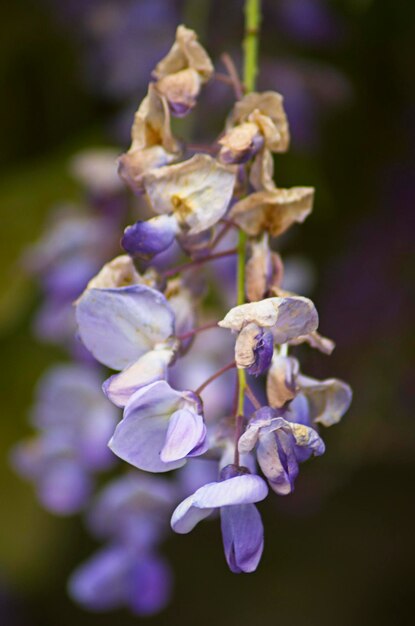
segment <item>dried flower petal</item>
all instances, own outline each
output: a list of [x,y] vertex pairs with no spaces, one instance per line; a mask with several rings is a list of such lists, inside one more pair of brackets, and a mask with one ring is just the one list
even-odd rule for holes
[[277,253],[270,251],[267,232],[259,240],[251,242],[251,255],[249,260],[246,265],[245,289],[249,301],[257,301],[263,299],[273,287],[277,287],[281,284],[283,276],[283,266],[281,258]]
[[321,352],[325,354],[330,355],[333,351],[335,347],[335,342],[329,338],[323,336],[316,331],[310,333],[310,334],[298,337],[289,341],[290,345],[299,345],[303,343],[307,343],[313,348],[317,349]]
[[224,163],[232,163],[241,164],[246,162],[256,155],[263,145],[264,141],[263,137],[256,124],[250,122],[246,122],[229,129],[226,134],[217,142],[222,146],[219,155],[219,159]]
[[256,324],[260,327],[271,329],[276,343],[280,344],[285,343],[294,337],[306,334],[316,329],[318,325],[318,316],[314,304],[307,298],[298,296],[283,298],[270,298],[257,302],[248,303],[232,308],[218,325],[239,332],[246,325],[250,323]]
[[301,391],[306,397],[309,403],[311,419],[315,422],[323,424],[325,426],[330,426],[339,422],[341,418],[348,409],[352,400],[352,392],[350,386],[344,382],[337,379],[328,379],[321,381],[301,375],[297,379]]
[[231,123],[234,125],[249,121],[254,121],[260,128],[264,135],[266,143],[266,147],[275,152],[285,152],[288,148],[290,140],[288,122],[283,106],[283,98],[279,93],[271,91],[267,91],[262,93],[253,92],[246,95],[239,101],[235,105],[231,117]]
[[115,258],[103,266],[97,275],[90,280],[86,289],[105,289],[110,288],[123,287],[135,284],[146,284],[143,279],[137,271],[131,258],[127,255],[122,255]]
[[245,232],[252,236],[260,235],[265,229],[272,236],[280,235],[296,222],[303,222],[310,213],[312,209],[314,189],[310,187],[296,187],[288,189],[278,189],[253,193],[235,204],[232,208],[229,215]]
[[274,408],[279,408],[294,398],[297,390],[297,384],[296,379],[299,372],[299,363],[295,358],[281,356],[275,353],[272,359],[271,367],[268,372],[266,387],[268,401],[270,406]]
[[199,74],[203,82],[207,82],[213,73],[213,66],[209,57],[205,50],[198,41],[196,33],[192,30],[187,28],[183,25],[179,25],[176,31],[176,38],[172,47],[168,53],[157,65],[153,73],[157,80],[187,68],[192,68]]
[[251,166],[249,180],[251,184],[256,191],[261,191],[263,190],[272,191],[276,188],[273,180],[274,170],[274,163],[272,153],[264,147],[256,156]]
[[153,208],[156,213],[173,213],[179,224],[188,234],[193,235],[208,229],[220,220],[226,212],[232,196],[235,180],[235,173],[230,169],[218,163],[215,159],[203,154],[197,154],[190,159],[179,164],[164,167],[147,173],[144,177],[144,185]]

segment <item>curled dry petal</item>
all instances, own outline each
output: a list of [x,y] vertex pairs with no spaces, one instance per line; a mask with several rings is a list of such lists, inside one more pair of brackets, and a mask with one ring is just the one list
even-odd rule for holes
[[120,157],[118,169],[120,176],[129,187],[137,193],[143,193],[142,177],[145,172],[151,169],[167,165],[176,159],[180,152],[180,146],[171,133],[169,108],[166,100],[158,91],[154,85],[150,85],[147,96],[143,100],[135,115],[131,134],[132,142],[129,151]]
[[263,137],[259,130],[257,125],[251,122],[245,122],[234,127],[227,131],[225,135],[217,142],[222,146],[219,155],[220,160],[225,163],[235,163],[239,164],[244,163],[257,154],[262,147],[264,142]]
[[314,304],[307,298],[298,296],[283,298],[270,298],[257,302],[248,303],[232,308],[218,325],[239,332],[246,324],[253,323],[260,327],[271,329],[276,343],[285,343],[295,337],[314,331],[318,325],[318,316]]
[[246,95],[239,101],[235,104],[230,121],[234,125],[247,121],[254,121],[260,128],[265,137],[266,145],[269,149],[275,152],[285,152],[288,148],[290,140],[288,122],[283,106],[283,98],[279,93],[271,91],[267,91],[262,93],[253,92]]
[[190,68],[196,71],[200,76],[202,81],[205,82],[212,76],[214,68],[210,59],[205,50],[198,41],[196,33],[192,30],[187,28],[183,25],[179,25],[176,31],[176,38],[174,44],[168,53],[157,65],[153,73],[157,80],[185,69]]
[[269,149],[263,148],[256,156],[251,166],[249,178],[251,184],[256,191],[261,191],[263,190],[272,191],[276,188],[273,180],[274,168],[274,163],[272,154]]
[[252,322],[243,327],[237,338],[235,346],[235,358],[237,367],[247,369],[250,374],[257,376],[263,373],[269,366],[271,362],[273,350],[273,337],[271,331],[265,331]]
[[168,106],[166,100],[159,92],[154,84],[150,84],[147,95],[143,100],[135,115],[131,133],[132,141],[130,151],[142,150],[156,146],[161,146],[169,153],[179,153],[179,144],[173,137],[170,126],[170,115]]
[[254,241],[251,245],[251,255],[246,267],[245,289],[248,298],[251,302],[260,300],[264,298],[272,288],[277,287],[281,284],[283,277],[283,264],[280,256],[276,253],[270,250],[268,240],[268,235],[265,233],[259,241]]
[[264,191],[256,192],[237,202],[232,208],[229,215],[245,232],[252,236],[257,236],[265,230],[272,236],[277,236],[283,233],[292,225],[297,222],[302,223],[312,210],[314,194],[314,189],[310,187],[296,187],[288,189],[276,189],[272,191]]
[[321,352],[325,354],[330,355],[333,351],[335,347],[335,342],[332,340],[319,334],[316,330],[310,334],[298,337],[288,342],[292,345],[299,345],[303,343],[307,343],[313,348],[317,349]]
[[127,255],[122,255],[115,258],[103,266],[97,275],[90,280],[86,289],[105,289],[110,288],[123,287],[135,284],[143,284],[145,281],[143,277],[138,273],[131,258]]
[[195,106],[201,87],[201,79],[199,74],[193,68],[187,68],[176,73],[165,76],[158,81],[157,86],[160,93],[165,97],[169,104],[170,109],[175,116],[180,117],[184,116]]
[[299,372],[299,364],[296,359],[289,357],[279,356],[276,352],[272,358],[272,362],[267,377],[266,388],[269,405],[274,408],[279,408],[294,398],[297,390],[296,378]]
[[158,168],[169,164],[176,160],[177,156],[167,152],[163,146],[155,145],[151,147],[144,149],[131,150],[121,156],[118,161],[118,173],[121,178],[130,188],[134,193],[139,194],[144,193],[144,188],[142,178],[145,172],[149,170]]
[[164,167],[147,173],[143,178],[145,189],[153,208],[156,213],[172,213],[181,227],[191,235],[197,234],[209,228],[218,222],[225,214],[232,196],[235,180],[235,174],[233,170],[220,164],[208,155],[198,154],[190,159],[179,164]]
[[314,422],[320,423],[326,426],[330,426],[339,422],[341,418],[348,409],[352,400],[352,391],[349,385],[342,381],[337,379],[329,379],[321,381],[301,375],[298,378],[298,384],[302,393],[305,395],[309,403],[311,418]]

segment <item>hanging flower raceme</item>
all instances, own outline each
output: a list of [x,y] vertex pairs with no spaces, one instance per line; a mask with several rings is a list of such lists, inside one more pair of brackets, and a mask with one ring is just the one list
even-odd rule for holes
[[[195,106],[202,85],[214,76],[212,63],[193,31],[179,25],[171,51],[156,65],[149,88],[134,117],[131,148],[119,158],[119,176],[151,210],[125,229],[121,242],[125,253],[100,266],[109,256],[96,260],[72,293],[80,342],[99,363],[115,371],[103,384],[104,393],[124,414],[116,426],[113,408],[102,395],[99,413],[73,404],[88,380],[82,381],[66,405],[57,392],[44,406],[34,452],[20,451],[19,471],[32,476],[47,507],[67,512],[84,505],[92,488],[93,473],[101,469],[99,460],[111,454],[144,472],[159,473],[177,470],[178,481],[150,478],[136,471],[106,485],[87,516],[91,532],[107,545],[72,575],[69,593],[84,607],[100,611],[127,605],[136,614],[151,614],[166,605],[170,587],[169,569],[158,551],[172,510],[171,527],[178,533],[189,533],[200,521],[219,510],[226,562],[234,573],[255,571],[263,553],[264,529],[256,504],[267,497],[269,489],[280,496],[292,493],[302,463],[325,452],[319,428],[337,423],[351,404],[351,389],[346,383],[334,378],[321,381],[304,375],[292,352],[303,343],[330,355],[335,343],[318,333],[318,314],[311,299],[286,291],[283,263],[274,239],[311,215],[314,198],[314,187],[278,188],[273,179],[273,155],[288,150],[290,133],[281,95],[273,91],[244,93],[232,67],[225,82],[232,82],[238,95],[220,140],[199,150],[173,137],[170,115],[183,116]],[[45,247],[46,267],[63,258],[70,270],[90,256],[79,226],[67,241],[58,230]],[[90,189],[91,202],[99,204],[101,185],[108,195],[114,179],[104,176],[108,161],[92,164],[85,158],[76,161],[77,174]],[[48,281],[59,289],[74,278],[71,272],[60,271]],[[93,245],[100,252],[106,240],[97,228]],[[168,267],[169,247],[179,258],[176,265]],[[212,261],[210,274],[203,270]]]

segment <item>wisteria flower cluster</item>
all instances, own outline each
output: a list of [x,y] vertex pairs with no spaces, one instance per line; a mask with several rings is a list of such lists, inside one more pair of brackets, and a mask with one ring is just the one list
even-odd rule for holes
[[[108,445],[118,457],[143,471],[160,473],[179,468],[195,457],[214,459],[218,467],[217,480],[200,487],[175,509],[170,523],[174,531],[185,534],[216,509],[220,509],[225,554],[229,567],[236,572],[251,572],[257,568],[263,548],[263,528],[256,504],[268,495],[268,484],[278,495],[292,493],[301,462],[324,453],[324,445],[317,428],[337,423],[349,406],[351,395],[348,385],[335,379],[320,381],[301,374],[298,360],[287,354],[290,346],[305,342],[329,354],[334,347],[331,341],[317,334],[318,314],[310,299],[285,291],[281,286],[283,267],[280,257],[270,249],[270,239],[279,236],[295,223],[304,221],[312,209],[314,191],[311,187],[277,188],[273,181],[273,154],[288,150],[289,132],[282,96],[276,92],[250,93],[237,100],[220,139],[204,151],[189,155],[189,150],[172,136],[170,115],[182,116],[195,106],[202,85],[212,76],[213,66],[193,31],[179,25],[173,47],[155,69],[148,93],[134,118],[131,149],[120,158],[120,174],[136,194],[143,194],[155,216],[127,227],[121,243],[128,254],[109,263],[88,286],[77,304],[77,322],[81,341],[99,362],[116,371],[104,384],[105,395],[125,412]],[[258,400],[246,380],[239,378],[240,391],[248,396],[241,413],[232,411],[214,420],[204,408],[203,395],[209,380],[197,389],[178,390],[172,384],[170,370],[192,348],[188,340],[208,327],[199,327],[197,319],[202,315],[197,285],[205,263],[214,259],[216,247],[230,229],[241,230],[248,236],[251,255],[247,264],[245,292],[249,301],[236,305],[209,328],[216,325],[235,336],[234,359],[223,370],[235,368],[253,377],[266,375],[266,402]],[[160,273],[151,268],[151,260],[171,246],[176,239],[190,259],[189,263]],[[150,261],[141,273],[135,268],[141,258]]]
[[[292,493],[302,463],[325,452],[321,429],[337,423],[351,405],[351,387],[338,379],[318,380],[303,374],[293,351],[302,343],[330,355],[335,343],[318,333],[318,315],[312,300],[287,290],[283,261],[275,249],[279,237],[295,224],[303,222],[313,210],[313,187],[279,188],[273,180],[274,155],[288,151],[290,136],[282,96],[275,91],[245,93],[234,68],[228,76],[237,97],[219,138],[196,151],[173,134],[174,118],[188,115],[196,105],[204,84],[216,77],[213,64],[193,31],[179,25],[171,51],[155,67],[147,93],[133,119],[131,148],[117,160],[120,178],[147,207],[148,219],[139,219],[125,229],[121,242],[123,253],[109,261],[103,237],[96,232],[92,248],[107,261],[98,272],[82,271],[76,289],[70,291],[75,310],[78,341],[100,365],[112,370],[99,391],[99,368],[92,359],[65,366],[46,377],[41,387],[33,424],[41,431],[34,441],[16,448],[15,461],[21,473],[35,482],[44,505],[59,513],[70,513],[89,504],[95,474],[108,468],[118,458],[137,468],[108,482],[88,507],[87,526],[106,546],[72,574],[69,587],[72,597],[88,608],[99,611],[124,606],[141,615],[162,609],[169,596],[172,575],[159,550],[169,526],[177,533],[188,533],[202,520],[219,511],[226,562],[233,573],[254,572],[263,553],[264,529],[256,504],[268,497],[269,488],[280,496]],[[233,304],[218,315],[209,296],[217,294],[219,301]],[[186,258],[176,265],[165,265],[171,251]],[[103,189],[106,184],[93,168],[92,179]],[[174,477],[147,476],[174,471]],[[75,248],[71,261],[83,259]],[[115,222],[112,232],[115,240],[119,237]],[[48,282],[62,286],[62,279]]]

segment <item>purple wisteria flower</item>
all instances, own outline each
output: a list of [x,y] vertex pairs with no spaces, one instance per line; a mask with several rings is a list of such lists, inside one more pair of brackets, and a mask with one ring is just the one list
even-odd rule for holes
[[216,509],[220,508],[222,535],[226,560],[231,570],[235,573],[248,573],[256,570],[263,551],[263,525],[259,514],[254,504],[264,499],[268,493],[268,489],[264,481],[259,476],[251,475],[246,468],[229,465],[221,471],[221,481],[207,484],[198,489],[195,493],[184,500],[175,510],[172,516],[171,525],[175,532],[183,534],[190,532],[201,520],[207,517]]
[[289,422],[282,417],[274,410],[269,407],[263,407],[257,411],[249,422],[245,431],[239,440],[238,447],[240,453],[250,453],[256,446],[256,453],[258,462],[272,489],[281,496],[293,492],[295,480],[299,471],[299,463],[313,455],[318,456],[324,453],[325,449],[324,443],[314,429],[299,423]]
[[352,391],[349,385],[343,381],[332,378],[321,381],[304,375],[300,372],[300,368],[298,360],[292,357],[284,356],[275,353],[267,377],[267,395],[270,406],[276,409],[285,407],[286,403],[293,400],[286,408],[287,418],[292,421],[298,421],[295,416],[298,412],[301,416],[301,423],[310,425],[317,424],[328,426],[338,423],[351,404],[352,396]]
[[274,343],[283,344],[293,339],[314,332],[318,325],[318,315],[314,305],[308,298],[296,296],[268,298],[257,302],[251,302],[232,308],[218,325],[238,333],[235,348],[235,359],[238,367],[246,369],[255,375],[261,374],[269,367],[272,357]]
[[176,499],[176,491],[173,483],[131,472],[121,478],[115,480],[105,487],[96,500],[88,518],[90,528],[94,535],[110,543],[74,571],[69,582],[69,591],[73,598],[87,609],[94,611],[104,611],[127,606],[134,613],[140,615],[149,615],[161,610],[169,600],[172,582],[170,568],[158,550],[168,527],[168,515]]
[[105,384],[104,390],[108,397],[118,406],[124,406],[133,393],[143,386],[165,377],[166,368],[173,359],[175,350],[171,340],[174,335],[174,314],[163,294],[145,285],[132,285],[132,286],[109,289],[87,289],[77,303],[76,316],[80,338],[86,347],[98,361],[115,370],[122,370],[121,374],[112,376]]
[[123,420],[119,423],[109,444],[115,454],[140,469],[152,472],[162,472],[177,468],[185,464],[186,458],[203,454],[207,450],[206,429],[202,413],[202,403],[197,395],[189,391],[176,391],[165,381],[156,381],[136,391],[131,397],[125,408]]
[[12,458],[14,466],[21,475],[35,484],[39,499],[48,510],[64,515],[74,513],[84,506],[92,490],[94,474],[107,469],[115,460],[107,445],[118,418],[118,412],[103,396],[100,390],[100,378],[97,372],[83,365],[66,365],[53,368],[43,378],[39,386],[37,401],[32,414],[32,423],[40,432],[30,440],[18,444],[13,451]]

